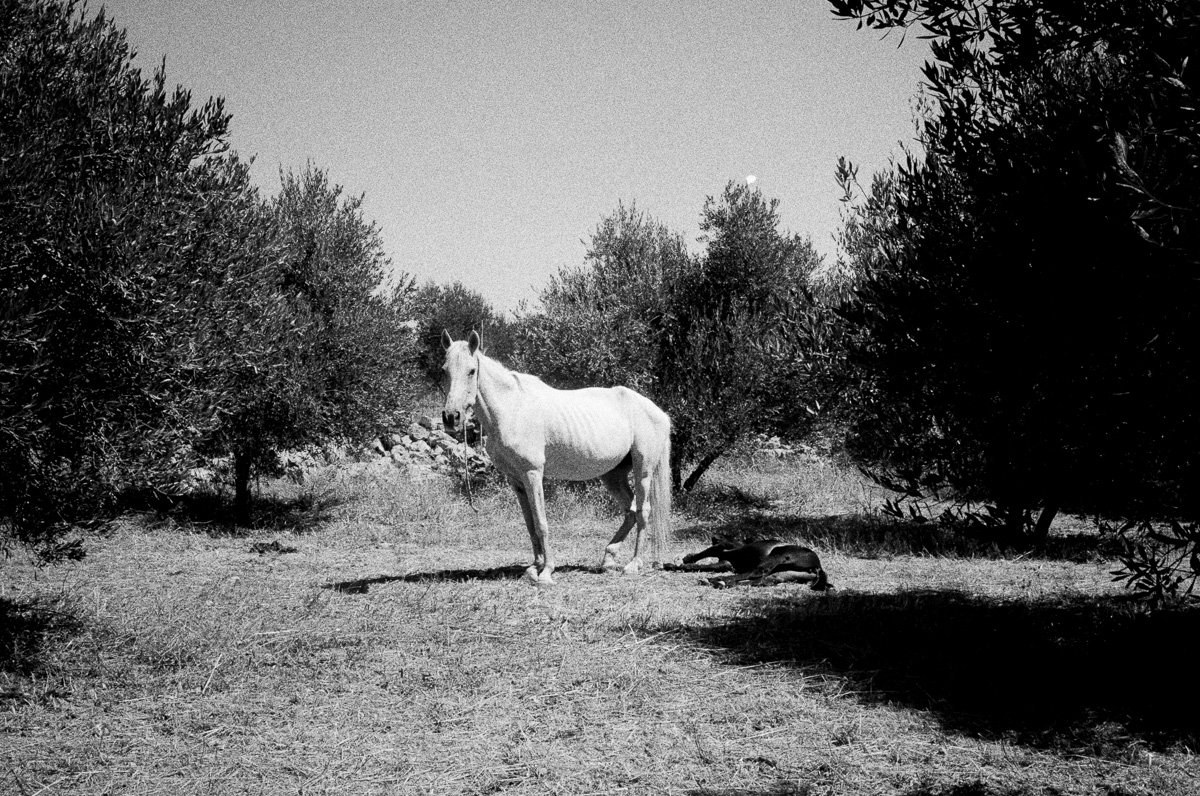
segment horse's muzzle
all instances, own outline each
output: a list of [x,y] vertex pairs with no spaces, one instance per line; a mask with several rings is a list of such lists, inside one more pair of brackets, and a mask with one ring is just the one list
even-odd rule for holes
[[445,410],[442,414],[443,427],[448,432],[456,431],[461,420],[462,412],[459,410]]

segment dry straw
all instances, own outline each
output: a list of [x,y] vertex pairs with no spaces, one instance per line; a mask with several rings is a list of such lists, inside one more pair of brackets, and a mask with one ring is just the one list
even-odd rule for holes
[[[688,573],[655,572],[640,578],[601,575],[593,569],[617,519],[594,491],[558,490],[550,509],[562,566],[554,590],[531,589],[518,580],[529,542],[511,496],[498,489],[475,494],[476,513],[449,481],[414,482],[370,472],[328,473],[304,485],[271,485],[284,503],[305,492],[308,518],[280,511],[263,530],[239,536],[192,531],[186,519],[132,518],[81,561],[42,571],[18,557],[3,568],[5,666],[0,674],[0,791],[22,794],[399,793],[983,794],[1058,793],[1192,794],[1200,771],[1185,731],[1133,720],[1116,698],[1084,698],[1073,723],[1031,713],[1031,724],[1005,718],[981,695],[1006,685],[991,679],[972,693],[958,690],[989,644],[978,618],[992,619],[1000,639],[1062,663],[1072,645],[1112,653],[1136,631],[1114,605],[1104,562],[887,553],[869,557],[817,548],[840,590],[824,596],[800,587],[715,591]],[[838,476],[770,463],[752,486],[740,466],[720,470],[700,515],[682,515],[667,554],[678,559],[715,527],[801,529],[794,512],[867,493]],[[1124,673],[1131,691],[1153,672],[1123,657]],[[759,503],[736,511],[727,499],[736,488]],[[1062,686],[1080,674],[1047,669],[1039,674]],[[1089,660],[1106,676],[1115,671],[1095,654]],[[833,484],[825,496],[807,493],[818,484]],[[1195,622],[1172,630],[1194,634]]]

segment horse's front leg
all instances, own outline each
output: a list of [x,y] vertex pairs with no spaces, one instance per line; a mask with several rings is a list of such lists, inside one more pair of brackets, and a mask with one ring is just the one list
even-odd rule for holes
[[548,546],[548,525],[546,517],[543,484],[543,470],[535,469],[524,473],[519,480],[518,493],[530,535],[534,554],[534,564],[526,570],[526,577],[539,586],[553,585],[552,575],[555,563]]
[[539,537],[535,530],[535,521],[532,509],[523,480],[515,477],[510,477],[509,481],[516,495],[531,542],[534,556],[534,565],[530,568],[535,574],[544,563],[544,553],[539,543]]

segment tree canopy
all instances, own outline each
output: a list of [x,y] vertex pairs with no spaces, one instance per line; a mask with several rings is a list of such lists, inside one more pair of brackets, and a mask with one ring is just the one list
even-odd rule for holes
[[240,298],[244,322],[227,328],[225,342],[236,355],[222,367],[219,388],[208,391],[218,420],[197,446],[207,456],[233,456],[236,499],[240,520],[248,520],[250,475],[254,468],[273,468],[280,451],[328,442],[348,442],[381,430],[407,393],[406,384],[413,376],[416,342],[405,317],[411,281],[403,279],[388,290],[387,260],[376,226],[362,217],[362,198],[345,196],[341,187],[330,183],[326,173],[310,164],[300,173],[282,172],[280,191],[265,210],[264,228],[273,229],[280,257],[270,280],[256,282],[250,294]]
[[624,384],[647,394],[671,414],[673,425],[673,475],[676,486],[691,489],[720,455],[753,432],[802,433],[808,415],[803,411],[808,385],[801,366],[808,351],[801,321],[816,311],[804,286],[819,260],[807,239],[781,230],[776,200],[768,200],[757,190],[730,182],[720,197],[707,198],[700,218],[705,252],[690,255],[682,237],[635,207],[621,205],[598,225],[582,268],[562,268],[541,295],[541,310],[519,319],[518,355],[523,366],[561,387]]

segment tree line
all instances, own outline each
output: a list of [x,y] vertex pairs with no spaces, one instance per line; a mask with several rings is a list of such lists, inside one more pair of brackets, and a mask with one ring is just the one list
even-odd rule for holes
[[[1009,536],[1041,539],[1060,510],[1118,518],[1157,536],[1160,546],[1130,557],[1130,578],[1149,577],[1169,554],[1200,571],[1195,483],[1200,472],[1196,345],[1200,133],[1194,41],[1200,41],[1200,11],[1182,0],[1074,0],[1047,8],[1028,0],[830,0],[833,13],[868,29],[920,33],[933,41],[917,120],[919,146],[861,183],[853,163],[837,164],[845,201],[837,262],[824,262],[806,237],[781,228],[777,201],[742,183],[731,183],[701,206],[699,252],[637,205],[619,204],[593,231],[583,263],[558,269],[535,302],[505,318],[467,286],[426,284],[392,273],[376,229],[360,206],[315,165],[282,174],[279,195],[262,197],[227,142],[230,119],[217,99],[195,109],[186,90],[168,91],[163,67],[148,79],[132,68],[125,36],[104,16],[58,0],[6,0],[0,31],[0,513],[16,538],[53,539],[50,531],[102,515],[128,487],[166,489],[193,461],[230,457],[239,514],[248,511],[249,477],[287,447],[364,438],[437,385],[442,327],[459,336],[479,328],[491,353],[560,387],[624,383],[654,397],[674,418],[674,486],[691,490],[717,458],[751,433],[832,438],[848,458],[879,481],[905,493],[985,502]],[[1153,575],[1161,591],[1183,583]]]

